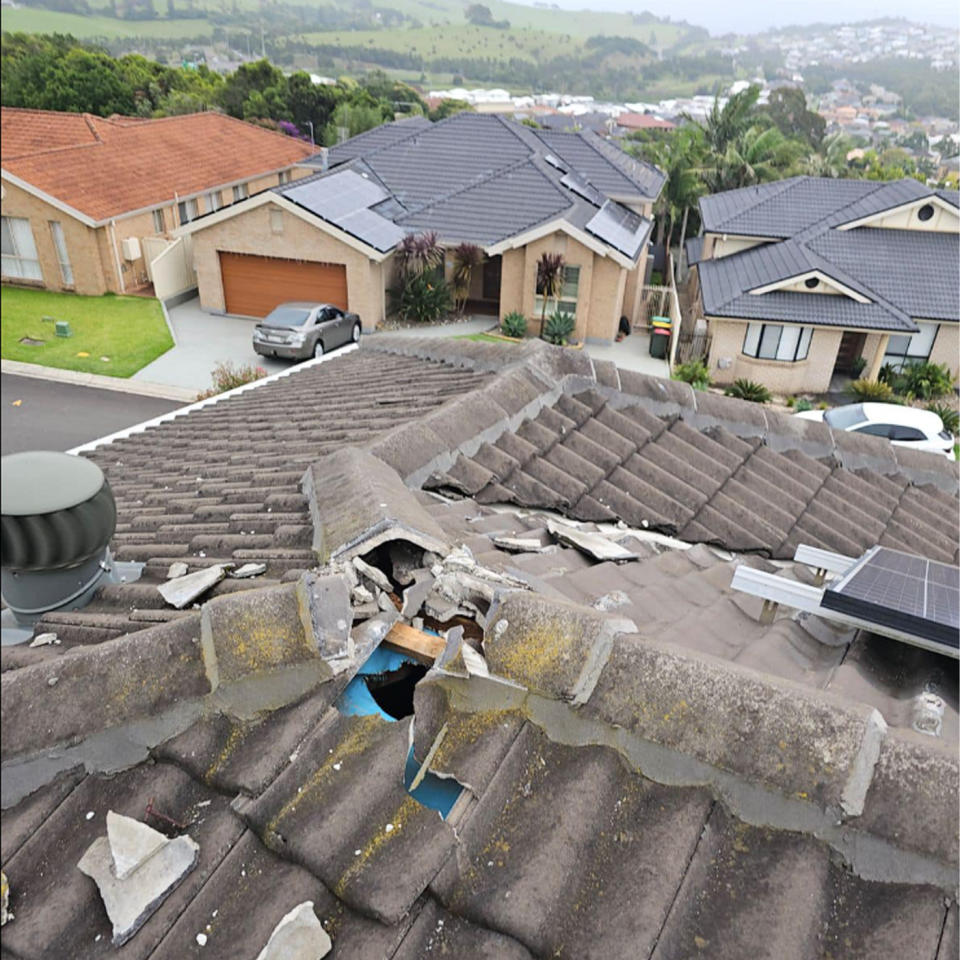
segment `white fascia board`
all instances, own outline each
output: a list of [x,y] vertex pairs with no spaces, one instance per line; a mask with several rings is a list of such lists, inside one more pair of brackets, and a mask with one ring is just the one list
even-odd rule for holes
[[798,274],[770,284],[754,288],[748,291],[751,295],[759,295],[776,291],[811,278],[815,278],[857,302],[862,304],[873,303],[870,299],[836,280],[820,270],[813,270]]
[[960,216],[960,211],[951,204],[935,194],[906,203],[901,204],[840,225],[834,228],[840,231],[846,231],[857,227],[864,226],[898,212],[914,210],[929,203],[951,214],[955,217]]
[[529,231],[506,239],[485,248],[485,253],[489,256],[499,255],[511,249],[516,249],[556,232],[562,232],[600,256],[609,258],[626,269],[633,269],[637,262],[625,256],[618,251],[570,224],[569,222],[562,218],[545,223]]
[[53,196],[43,191],[6,170],[2,170],[2,178],[82,223],[87,226],[94,228],[108,223],[110,218],[103,220],[97,221]]
[[272,203],[359,252],[374,262],[382,262],[390,256],[393,251],[380,252],[358,240],[334,225],[312,214],[283,196],[269,189],[263,192],[195,220],[172,231],[172,236],[180,236],[197,233],[233,217],[257,208],[265,204]]

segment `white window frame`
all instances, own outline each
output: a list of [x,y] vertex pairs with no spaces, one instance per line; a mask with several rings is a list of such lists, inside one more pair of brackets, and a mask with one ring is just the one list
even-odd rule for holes
[[11,217],[3,216],[2,227],[8,241],[8,249],[2,251],[2,265],[0,271],[4,276],[14,279],[43,282],[43,275],[38,256],[31,223],[28,218]]
[[248,189],[248,185],[245,183],[234,185],[233,190],[233,198],[234,202],[238,202],[247,198],[249,194]]
[[61,221],[49,221],[50,230],[53,243],[57,256],[62,284],[69,287],[74,287],[74,277]]
[[165,216],[163,208],[159,208],[152,211],[154,232],[157,233],[164,233],[166,230],[166,225]]
[[743,355],[751,358],[776,362],[799,362],[808,359],[810,345],[814,328],[807,326],[755,323],[748,323],[741,351]]
[[198,217],[198,210],[196,198],[194,198],[178,201],[178,214],[180,225],[187,224]]
[[288,170],[283,170],[279,172],[278,179],[278,184],[283,185],[287,184],[291,182],[291,172]]
[[[548,313],[559,312],[576,316],[579,290],[579,282],[581,270],[580,265],[564,265],[560,296],[547,300]],[[536,316],[542,316],[545,298],[539,294],[535,293],[535,306],[534,311]],[[550,311],[550,303],[554,305]]]
[[[883,359],[883,366],[889,365],[897,372],[902,371],[905,366],[911,363],[923,363],[928,362],[939,333],[940,324],[935,322],[915,321],[921,329],[917,334],[909,335],[891,335]],[[929,337],[929,343],[924,342]],[[932,336],[929,335],[932,327]]]
[[209,213],[215,212],[221,208],[222,204],[222,196],[218,189],[207,194],[205,198],[206,212]]

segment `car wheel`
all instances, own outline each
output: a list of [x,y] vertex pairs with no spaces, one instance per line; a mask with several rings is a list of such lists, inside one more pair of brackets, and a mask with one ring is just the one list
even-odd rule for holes
[[313,358],[321,358],[324,354],[324,348],[322,343],[319,339],[315,345],[313,352]]
[[352,342],[357,343],[360,341],[361,333],[361,325],[358,321],[353,325],[351,337],[352,337]]

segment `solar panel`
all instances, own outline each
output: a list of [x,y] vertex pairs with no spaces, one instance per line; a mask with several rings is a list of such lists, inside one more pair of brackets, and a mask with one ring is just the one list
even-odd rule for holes
[[405,231],[380,215],[370,210],[360,209],[337,219],[333,222],[342,229],[378,250],[384,252],[390,249],[405,236]]
[[883,547],[875,547],[862,557],[844,576],[824,590],[821,606],[890,627],[954,648],[960,647],[960,568]]
[[286,197],[326,220],[334,220],[357,210],[367,208],[387,198],[388,194],[375,182],[363,177],[351,170],[346,170],[292,187],[284,191]]
[[571,173],[567,173],[561,178],[560,183],[564,186],[586,199],[595,205],[600,206],[604,201],[603,195],[587,181]]
[[586,225],[586,230],[630,257],[634,257],[646,239],[648,223],[644,218],[627,208],[608,200]]
[[557,169],[565,173],[567,172],[568,168],[557,157],[552,154],[545,154],[544,157],[545,161]]

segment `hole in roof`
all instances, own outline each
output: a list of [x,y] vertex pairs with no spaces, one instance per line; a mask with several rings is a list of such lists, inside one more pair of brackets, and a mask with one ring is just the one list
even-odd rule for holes
[[342,714],[359,716],[378,715],[390,723],[413,714],[413,700],[416,683],[426,674],[427,668],[403,654],[378,646],[337,699],[335,706]]
[[934,214],[934,209],[933,205],[928,203],[919,208],[917,214],[919,221],[925,222],[931,219]]
[[817,277],[808,277],[804,282],[805,287],[809,289],[813,289],[820,285],[820,281]]
[[421,765],[415,760],[413,744],[411,743],[406,760],[404,772],[404,785],[406,790],[422,805],[438,811],[443,819],[446,819],[463,790],[463,786],[454,777],[441,777],[428,770],[422,778],[417,787],[411,790],[411,786],[419,771]]

